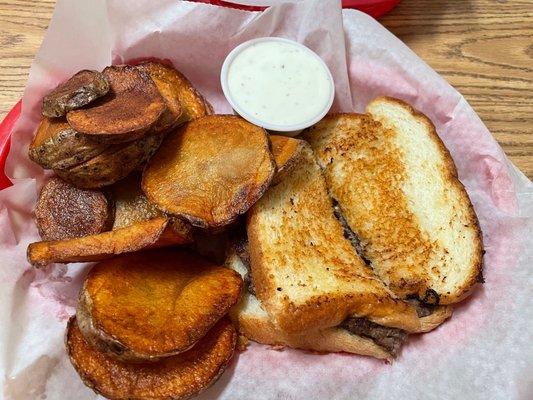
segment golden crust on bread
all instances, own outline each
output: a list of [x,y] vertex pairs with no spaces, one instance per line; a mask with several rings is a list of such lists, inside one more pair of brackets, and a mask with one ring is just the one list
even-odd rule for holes
[[213,115],[189,122],[167,136],[163,144],[146,166],[143,174],[142,187],[148,199],[166,213],[188,220],[191,224],[204,228],[216,229],[234,222],[243,213],[262,195],[269,185],[275,172],[275,165],[269,149],[268,137],[263,129],[251,124],[239,117],[227,115]]
[[[309,140],[324,171],[329,190],[350,227],[360,240],[364,255],[372,264],[376,272],[395,294],[403,298],[414,295],[428,303],[449,304],[462,300],[473,287],[481,272],[482,244],[477,218],[464,188],[458,180],[453,161],[429,120],[404,103],[394,99],[380,98],[369,104],[368,109],[373,115],[343,114],[328,116],[303,135]],[[469,255],[464,258],[461,252]]]
[[394,297],[357,255],[349,241],[344,238],[342,225],[334,216],[331,201],[328,195],[324,178],[309,146],[305,146],[300,161],[292,174],[279,184],[270,188],[248,213],[247,227],[253,280],[257,296],[277,326],[290,333],[295,333],[335,326],[351,315],[364,316],[381,325],[395,327],[410,331],[417,331],[420,327],[415,309]]
[[66,350],[72,364],[84,383],[97,393],[111,400],[127,399],[176,400],[184,400],[196,395],[214,383],[224,371],[233,354],[237,336],[234,328],[230,322],[225,318],[212,328],[198,344],[187,352],[155,362],[141,363],[125,363],[99,352],[88,345],[77,325],[76,317],[72,317],[69,321],[65,337]]

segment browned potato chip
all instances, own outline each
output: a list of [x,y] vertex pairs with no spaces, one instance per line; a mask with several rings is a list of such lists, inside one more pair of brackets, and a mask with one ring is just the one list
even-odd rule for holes
[[204,116],[213,114],[213,108],[207,101],[194,87],[191,83],[182,73],[171,67],[155,62],[149,62],[138,66],[142,70],[146,70],[155,81],[157,85],[157,80],[164,81],[166,87],[165,92],[172,93],[172,96],[178,96],[181,106],[181,116],[176,122],[176,126],[191,120],[199,118]]
[[141,175],[138,173],[132,173],[129,176],[110,187],[110,191],[115,205],[115,212],[113,229],[123,228],[131,225],[136,222],[143,221],[164,215],[154,204],[150,203],[141,189]]
[[196,346],[184,353],[163,359],[159,361],[139,364],[135,363],[124,363],[97,351],[88,345],[78,327],[75,316],[68,322],[65,338],[66,349],[72,364],[85,384],[96,392],[112,400],[138,399],[163,400],[184,400],[196,395],[214,383],[223,372],[232,356],[235,348],[237,334],[230,322],[225,318],[212,328],[203,339],[198,342]]
[[112,214],[110,205],[105,195],[100,191],[79,189],[54,176],[42,188],[35,210],[35,216],[38,229],[43,240],[58,240],[76,238],[100,233],[110,228]]
[[109,89],[109,83],[105,76],[100,72],[87,70],[82,70],[77,73],[68,80],[58,86],[43,98],[43,105],[42,114],[47,117],[57,117],[64,116],[68,111],[83,107],[98,98],[108,93]]
[[182,114],[182,108],[180,100],[180,96],[183,85],[176,84],[182,76],[174,68],[155,62],[149,62],[137,66],[137,68],[149,74],[166,103],[167,108],[162,115],[157,123],[152,127],[151,131],[155,133],[157,132],[164,133],[177,126]]
[[242,284],[241,276],[233,270],[215,264],[189,251],[169,249],[128,254],[98,263],[90,272],[81,291],[77,311],[77,318],[80,329],[88,342],[98,350],[123,361],[140,361],[155,360],[184,352],[194,346],[229,310],[239,300]]
[[72,128],[79,132],[90,135],[93,139],[110,143],[115,143],[131,141],[142,137],[159,119],[166,109],[166,105],[155,84],[149,75],[131,66],[112,66],[105,69],[103,73],[110,83],[110,94],[104,98],[95,106],[84,109],[72,111],[67,114],[67,119]]
[[58,241],[45,241],[33,243],[28,246],[28,259],[31,264],[38,268],[54,263],[61,263],[95,261],[106,259],[124,253],[134,252],[146,248],[155,248],[190,243],[192,239],[190,230],[180,232],[175,226],[171,225],[166,217],[158,217],[147,221],[139,222],[127,227],[90,236]]
[[266,133],[263,129],[247,122],[239,117],[227,115],[212,115],[192,121],[168,135],[163,144],[146,166],[143,177],[142,187],[149,200],[165,212],[186,219],[194,225],[204,228],[218,228],[229,224],[246,211],[259,199],[269,185],[275,172],[275,167]]
[[81,164],[65,170],[55,170],[60,177],[78,187],[83,188],[99,188],[110,185],[124,178],[137,168],[146,162],[158,148],[164,137],[160,134],[150,134],[136,141],[125,143],[112,145],[99,155]]
[[303,149],[305,141],[284,136],[270,135],[271,147],[274,158],[277,168],[277,172],[273,180],[273,184],[279,183],[292,169],[295,165]]
[[64,170],[80,164],[104,152],[110,146],[107,144],[95,142],[85,135],[81,134],[70,127],[64,118],[56,119],[43,118],[29,149],[29,158],[46,169],[51,169]]

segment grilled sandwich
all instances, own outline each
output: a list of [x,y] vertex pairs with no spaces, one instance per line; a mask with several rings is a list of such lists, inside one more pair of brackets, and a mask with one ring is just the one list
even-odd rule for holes
[[465,298],[481,278],[482,252],[481,234],[477,218],[465,189],[458,179],[454,163],[449,153],[436,133],[435,128],[429,119],[399,100],[382,97],[371,102],[367,107],[368,114],[342,114],[328,116],[305,133],[304,137],[310,144],[325,175],[328,189],[346,223],[359,242],[363,257],[368,260],[376,274],[394,294],[401,298],[418,298],[429,304],[453,304]]
[[374,324],[391,328],[397,328],[407,332],[417,332],[429,330],[449,316],[449,310],[441,314],[440,320],[429,325],[419,317],[416,307],[396,297],[365,263],[345,236],[341,222],[335,217],[333,205],[327,191],[325,179],[310,147],[305,145],[292,173],[277,185],[270,188],[248,213],[247,230],[252,281],[256,296],[273,325],[282,332],[291,335],[301,335],[343,325],[351,318],[363,318]]

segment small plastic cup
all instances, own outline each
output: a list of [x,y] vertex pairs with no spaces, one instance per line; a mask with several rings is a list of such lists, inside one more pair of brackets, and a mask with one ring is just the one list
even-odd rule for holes
[[[327,114],[331,107],[334,99],[335,89],[333,78],[326,64],[317,54],[307,47],[295,41],[277,37],[264,37],[251,40],[243,43],[236,47],[229,53],[224,62],[221,70],[220,79],[222,89],[226,98],[232,107],[234,112],[253,124],[260,126],[270,131],[283,134],[289,136],[295,136],[304,129],[313,125],[319,121]],[[327,78],[329,81],[329,91],[327,99],[325,98],[325,107],[310,118],[291,125],[282,125],[259,119],[246,111],[235,99],[228,85],[228,76],[231,64],[238,55],[246,48],[257,43],[267,41],[273,41],[289,43],[300,48],[313,57],[318,61],[327,73]]]

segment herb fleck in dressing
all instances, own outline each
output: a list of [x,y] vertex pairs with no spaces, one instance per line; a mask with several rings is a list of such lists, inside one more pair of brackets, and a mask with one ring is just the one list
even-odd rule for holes
[[309,52],[290,42],[264,41],[251,45],[238,54],[229,66],[227,82],[234,102],[238,104],[245,113],[261,121],[271,124],[287,126],[296,125],[310,120],[322,112],[328,106],[333,88],[329,72],[319,59]]

